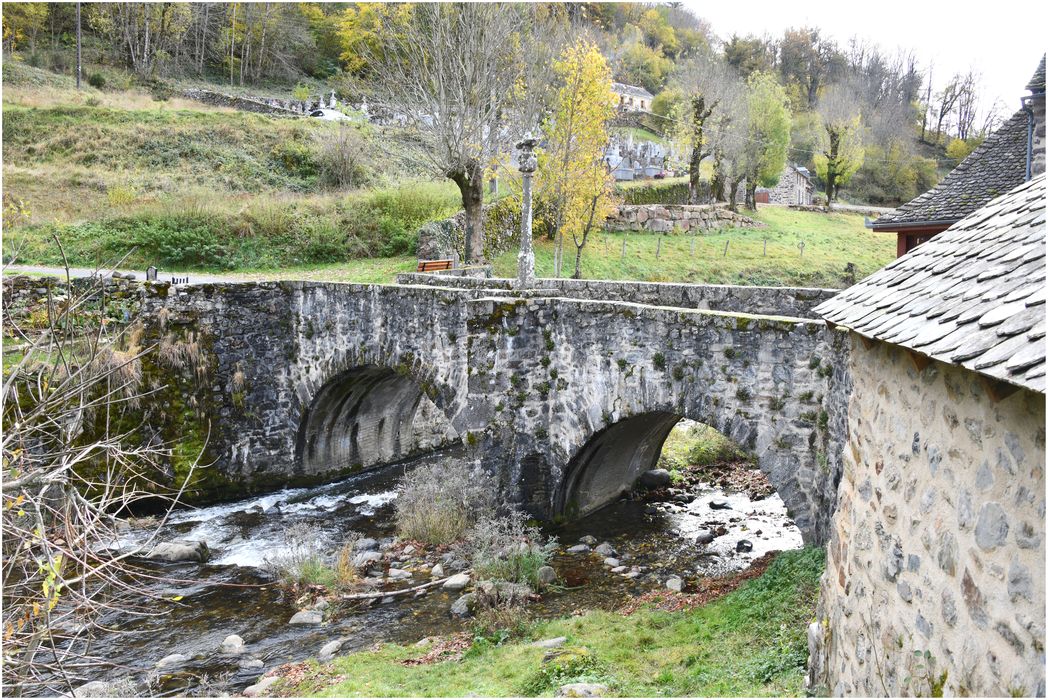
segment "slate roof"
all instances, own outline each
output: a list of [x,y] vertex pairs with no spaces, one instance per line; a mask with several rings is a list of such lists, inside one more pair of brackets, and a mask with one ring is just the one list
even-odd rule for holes
[[612,82],[612,89],[616,94],[627,95],[648,99],[652,99],[654,96],[643,87],[629,85],[616,82]]
[[1042,55],[1042,58],[1037,69],[1026,87],[1027,90],[1033,93],[1044,93],[1046,85],[1045,82],[1045,74],[1046,70],[1045,65],[1045,56]]
[[1045,361],[1046,235],[1045,210],[1046,182],[1044,173],[995,200],[852,287],[815,308],[827,321],[872,338],[902,346],[933,358],[1042,393],[1045,393]]
[[1009,191],[1024,181],[1027,143],[1027,114],[1020,110],[991,135],[935,187],[874,221],[871,227],[875,230],[895,231],[921,223],[937,223],[950,224],[958,221],[987,203]]

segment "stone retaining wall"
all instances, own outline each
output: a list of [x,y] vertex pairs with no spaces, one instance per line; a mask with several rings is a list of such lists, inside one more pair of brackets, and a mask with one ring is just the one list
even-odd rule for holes
[[731,211],[722,205],[672,205],[655,204],[651,205],[620,205],[612,214],[606,222],[606,229],[614,231],[640,231],[667,232],[677,229],[685,231],[704,231],[732,227],[760,227],[765,225],[748,217]]
[[817,621],[809,628],[810,678],[816,692],[861,696],[1044,696],[1045,588],[1045,396],[1020,389],[996,402],[977,373],[934,361],[919,371],[905,351],[881,342],[867,348],[853,336],[850,369],[854,385],[849,406],[844,468],[821,589]]
[[183,92],[184,97],[208,104],[273,116],[292,116],[299,117],[308,112],[304,110],[304,104],[301,112],[290,107],[298,101],[289,101],[287,106],[279,104],[277,100],[269,100],[265,101],[248,97],[228,95],[204,89],[188,89]]
[[[535,283],[535,293],[575,298],[630,302],[639,304],[802,318],[813,318],[812,309],[822,302],[836,295],[839,290],[807,288],[710,285],[540,278]],[[458,277],[451,279],[441,274],[409,273],[396,276],[398,283],[507,291],[512,289],[514,280],[505,278]]]

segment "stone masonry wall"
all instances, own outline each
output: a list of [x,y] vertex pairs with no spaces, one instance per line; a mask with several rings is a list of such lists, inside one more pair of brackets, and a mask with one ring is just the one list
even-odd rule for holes
[[[337,396],[361,396],[356,385],[339,384],[356,375],[375,382],[376,392],[390,391],[404,407],[405,383],[413,383],[447,422],[425,419],[463,440],[475,461],[498,474],[503,495],[540,515],[557,515],[567,466],[603,430],[638,416],[688,417],[712,425],[755,453],[809,542],[822,542],[827,532],[841,466],[843,414],[848,388],[845,336],[818,321],[569,298],[493,296],[492,290],[399,286],[281,282],[185,286],[146,298],[143,343],[193,351],[192,366],[148,368],[150,380],[172,388],[147,421],[167,443],[204,449],[207,478],[193,490],[203,500],[334,478],[368,466],[353,456],[334,466],[302,457],[316,435],[323,450],[357,438],[337,433],[344,421],[334,413],[316,423],[317,411],[343,410]],[[376,407],[372,445],[401,454],[412,448],[380,436],[382,416],[401,426],[408,413],[384,414],[380,395],[364,402]],[[626,489],[637,474],[627,470],[614,473]],[[310,425],[326,426],[321,436]]]
[[[813,288],[771,287],[720,285],[701,285],[668,283],[540,278],[535,281],[534,293],[576,298],[595,299],[674,307],[802,318],[814,318],[812,311],[814,307],[837,294],[838,290]],[[450,280],[446,274],[409,273],[397,275],[399,284],[427,285],[507,291],[512,289],[514,280],[503,278],[485,278],[460,275]]]
[[686,231],[704,231],[732,227],[761,227],[763,224],[719,205],[673,205],[653,204],[651,205],[620,205],[607,220],[606,229],[613,231],[639,231],[668,232],[676,229]]
[[810,680],[824,693],[859,696],[937,695],[1044,696],[1045,546],[1045,396],[1021,389],[995,403],[976,373],[933,361],[920,372],[903,349],[879,343],[867,348],[852,338],[851,371],[854,384],[848,414],[848,441],[816,622],[809,628]]

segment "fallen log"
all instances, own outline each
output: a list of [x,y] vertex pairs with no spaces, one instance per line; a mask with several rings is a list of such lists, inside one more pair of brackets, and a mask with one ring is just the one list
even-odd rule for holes
[[[413,593],[441,585],[453,576],[448,576],[443,578],[425,583],[414,587],[392,591],[378,591],[370,593],[344,594],[340,595],[339,600],[365,600],[388,597],[393,597]],[[470,569],[460,573],[471,574]]]

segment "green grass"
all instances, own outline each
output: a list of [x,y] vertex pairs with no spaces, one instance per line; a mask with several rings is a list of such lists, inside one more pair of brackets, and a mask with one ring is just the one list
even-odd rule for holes
[[[761,229],[725,229],[695,236],[695,255],[691,254],[692,235],[680,233],[661,236],[650,233],[609,233],[593,236],[582,254],[582,277],[589,279],[627,279],[647,281],[750,285],[840,287],[851,284],[844,270],[848,262],[856,265],[856,279],[862,279],[895,258],[895,234],[873,232],[864,228],[862,215],[815,213],[770,206],[761,208],[754,217],[768,224]],[[553,245],[543,240],[536,243],[536,268],[539,276],[553,276]],[[496,275],[515,276],[516,254],[510,251],[494,261]],[[569,238],[566,244],[563,276],[570,276],[574,267],[574,249]],[[624,239],[626,244],[625,258],[621,256]],[[768,252],[764,256],[765,238]],[[798,245],[803,242],[803,255]]]
[[688,426],[678,425],[672,429],[663,446],[660,458],[660,466],[676,473],[690,466],[703,466],[739,460],[748,460],[748,455],[738,445],[712,427],[702,424]]
[[[534,624],[527,639],[499,645],[477,640],[462,660],[407,667],[399,662],[421,655],[425,651],[393,644],[336,659],[320,677],[338,673],[343,679],[332,686],[314,680],[284,691],[288,694],[312,696],[478,696],[553,695],[557,684],[583,679],[609,684],[617,696],[802,696],[807,651],[805,626],[813,617],[818,578],[823,568],[824,554],[821,549],[807,549],[781,554],[765,574],[719,600],[691,611],[672,613],[643,609],[630,616],[600,611]],[[528,646],[530,640],[542,639],[566,635],[573,663],[543,664],[544,650]]]

